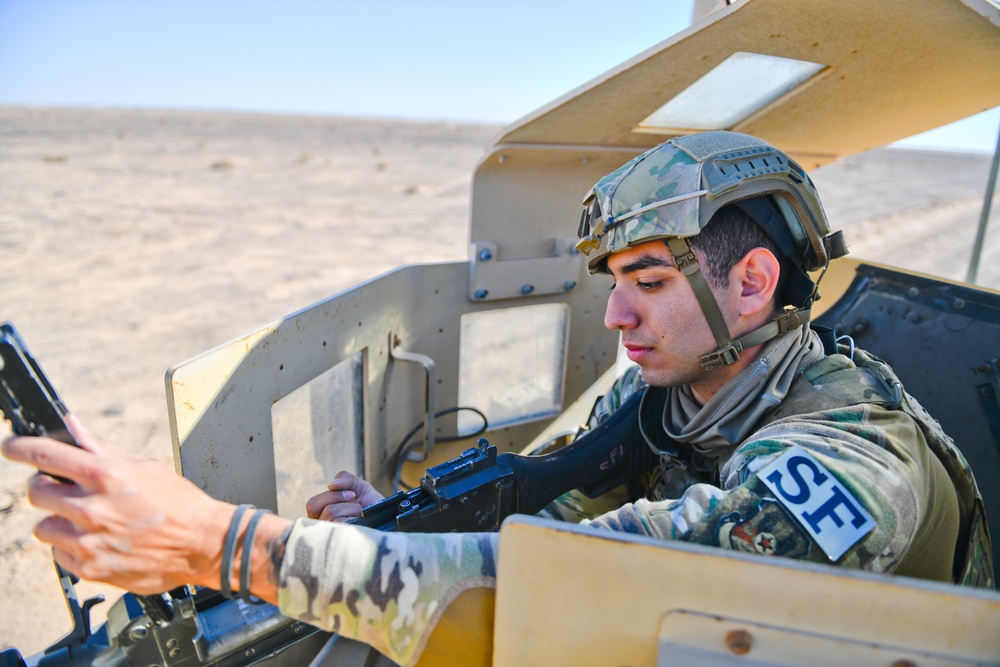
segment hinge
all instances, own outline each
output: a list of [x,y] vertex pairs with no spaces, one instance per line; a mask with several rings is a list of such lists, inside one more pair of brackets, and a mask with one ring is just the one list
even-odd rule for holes
[[504,259],[498,258],[498,244],[489,242],[475,242],[470,244],[470,260],[469,299],[477,302],[565,293],[576,289],[585,257],[576,248],[576,238],[563,237],[554,239],[554,249],[551,255],[524,258]]

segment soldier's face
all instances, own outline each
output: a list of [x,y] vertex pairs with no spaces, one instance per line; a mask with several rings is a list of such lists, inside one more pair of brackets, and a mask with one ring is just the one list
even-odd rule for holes
[[[698,390],[723,378],[709,375],[700,365],[700,356],[716,349],[717,345],[688,279],[677,268],[663,241],[652,241],[612,254],[607,261],[614,284],[606,308],[605,325],[610,329],[620,331],[629,358],[640,366],[643,377],[649,384],[657,386],[675,386],[690,384],[700,398],[711,393]],[[731,324],[734,307],[725,290],[713,289],[727,324]]]

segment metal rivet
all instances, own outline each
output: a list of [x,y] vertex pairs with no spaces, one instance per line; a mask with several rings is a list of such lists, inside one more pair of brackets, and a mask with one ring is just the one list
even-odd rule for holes
[[175,638],[171,638],[166,641],[166,644],[167,648],[174,648],[178,646],[178,640]]
[[526,295],[531,294],[534,290],[534,286],[529,284],[524,284],[521,289],[521,293],[522,295]]
[[245,656],[248,657],[252,657],[255,653],[255,649],[251,648],[250,648],[245,651]]
[[293,633],[298,634],[300,634],[303,630],[303,626],[301,625],[294,625],[292,629]]
[[181,652],[182,651],[178,648],[174,648],[169,651],[169,657],[174,658],[176,658],[180,656]]
[[575,289],[576,285],[577,285],[576,281],[569,280],[564,283],[564,290],[567,291],[571,291],[571,290]]
[[478,289],[474,294],[475,299],[480,300],[484,299],[488,295],[488,291],[484,289]]
[[129,638],[133,641],[137,641],[141,640],[145,638],[148,632],[146,627],[142,626],[136,626],[131,629],[128,634]]
[[962,309],[966,306],[964,299],[959,298],[955,298],[953,302],[953,307],[956,309]]
[[399,507],[404,508],[409,508],[411,504],[409,500],[403,500],[399,503]]
[[492,259],[492,253],[488,248],[484,248],[480,250],[478,257],[482,261],[488,261]]
[[912,298],[916,298],[920,295],[920,291],[919,289],[915,287],[911,287],[908,291],[908,296]]
[[744,655],[750,652],[752,645],[752,637],[750,633],[745,630],[738,629],[727,632],[725,640],[728,648],[732,653],[739,655]]

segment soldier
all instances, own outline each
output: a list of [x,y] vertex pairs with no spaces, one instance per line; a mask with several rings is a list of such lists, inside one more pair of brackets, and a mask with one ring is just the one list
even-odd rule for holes
[[[547,511],[594,527],[957,583],[992,586],[990,549],[980,497],[967,462],[934,420],[903,389],[889,367],[871,355],[824,338],[807,324],[818,289],[810,275],[847,251],[838,233],[831,233],[812,183],[796,162],[763,141],[733,132],[711,132],[673,139],[645,153],[599,181],[584,202],[579,248],[588,254],[590,271],[612,277],[605,324],[618,332],[635,367],[619,379],[595,412],[600,421],[641,388],[663,409],[658,433],[649,434],[661,464],[642,479],[590,506],[573,493],[557,500]],[[75,481],[74,486],[37,474],[28,487],[32,503],[53,513],[36,527],[36,536],[54,546],[58,561],[79,575],[151,594],[189,582],[254,595],[278,604],[286,614],[367,642],[402,664],[418,660],[435,623],[461,593],[495,587],[498,535],[382,533],[343,523],[301,519],[294,522],[216,501],[167,469],[110,448],[74,423],[83,451],[38,438],[14,438],[4,442],[4,455]],[[307,505],[310,517],[344,518],[380,497],[369,484],[344,473]]]

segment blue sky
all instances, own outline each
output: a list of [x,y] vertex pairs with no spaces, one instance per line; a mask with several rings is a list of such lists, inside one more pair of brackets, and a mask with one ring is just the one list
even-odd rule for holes
[[[509,123],[689,25],[693,0],[620,0],[616,3],[587,0],[507,0],[503,3],[444,0],[364,0],[358,3],[335,0],[204,0],[0,0],[0,104],[69,105],[217,109]],[[947,149],[993,151],[1000,128],[1000,108],[953,126],[908,140],[906,145]]]

